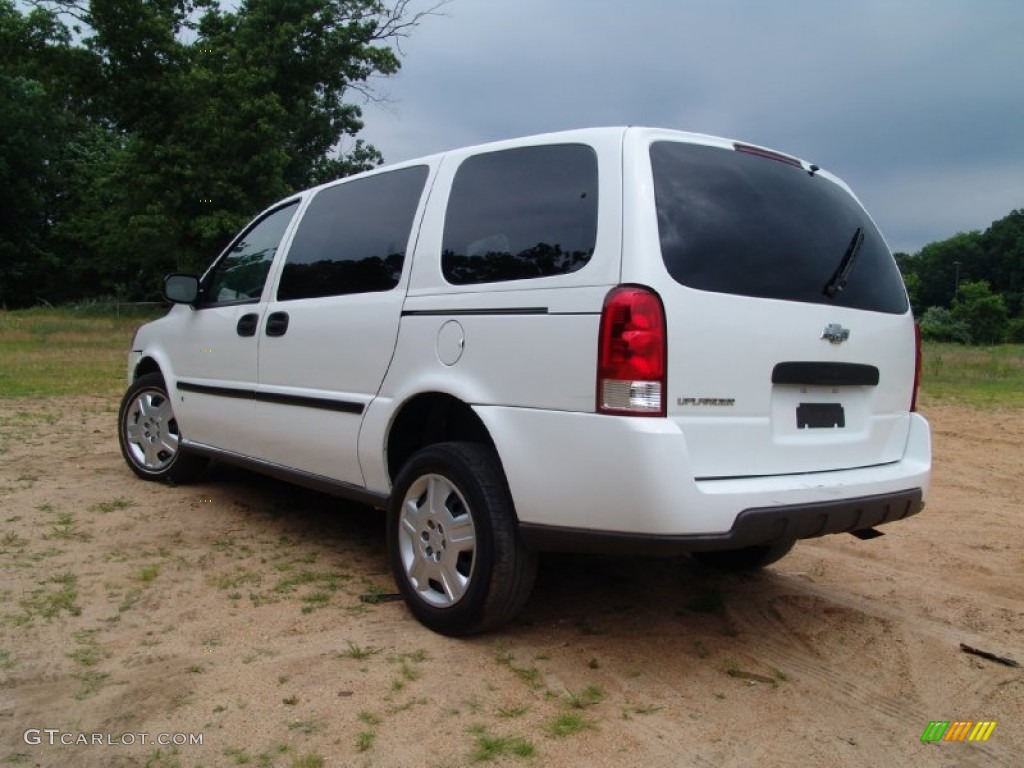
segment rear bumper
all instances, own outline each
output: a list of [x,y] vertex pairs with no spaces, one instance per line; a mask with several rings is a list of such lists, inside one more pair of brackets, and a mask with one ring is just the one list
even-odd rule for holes
[[720,534],[668,535],[651,535],[589,530],[532,524],[520,524],[520,532],[527,547],[536,551],[620,553],[627,554],[665,556],[697,551],[742,549],[750,546],[769,545],[780,541],[813,538],[829,534],[859,531],[912,516],[924,507],[920,488],[896,493],[844,500],[778,507],[745,509],[738,514],[730,531]]
[[910,414],[902,459],[880,465],[797,474],[697,480],[693,477],[691,457],[685,434],[672,419],[622,417],[489,406],[475,408],[492,436],[504,468],[525,541],[536,549],[603,551],[626,549],[649,552],[660,547],[672,551],[737,548],[785,538],[806,538],[836,532],[860,530],[907,517],[919,511],[927,494],[931,468],[930,429],[920,414]]

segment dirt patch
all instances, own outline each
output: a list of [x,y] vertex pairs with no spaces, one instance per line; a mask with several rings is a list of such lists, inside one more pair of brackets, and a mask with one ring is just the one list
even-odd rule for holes
[[[961,652],[960,642],[1024,662],[1024,411],[986,412],[951,406],[930,408],[937,457],[928,509],[870,542],[843,535],[802,543],[781,563],[755,576],[719,576],[689,562],[597,557],[546,557],[532,601],[520,619],[502,631],[467,640],[446,639],[423,629],[391,595],[382,518],[369,510],[234,470],[217,469],[200,485],[173,487],[140,482],[123,466],[114,435],[115,405],[105,400],[0,401],[0,764],[44,766],[460,766],[491,761],[509,765],[662,766],[1019,765],[1024,738],[1024,671]],[[920,737],[931,720],[997,721],[987,743],[924,743]],[[201,737],[202,744],[155,744],[170,741]]]

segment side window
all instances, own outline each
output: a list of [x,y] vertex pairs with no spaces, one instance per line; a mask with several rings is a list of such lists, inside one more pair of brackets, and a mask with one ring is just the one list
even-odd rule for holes
[[596,244],[598,189],[597,159],[592,147],[568,144],[526,147],[476,155],[465,160],[455,175],[446,213],[441,262],[443,277],[452,284],[471,284],[544,277],[579,271],[589,260]]
[[259,299],[279,244],[297,208],[297,200],[273,211],[258,221],[240,236],[226,253],[216,263],[206,276],[202,288],[204,305],[255,301]]
[[298,227],[284,265],[277,293],[279,301],[391,290],[399,283],[415,214],[428,174],[427,166],[415,166],[342,183],[322,189],[308,206]]

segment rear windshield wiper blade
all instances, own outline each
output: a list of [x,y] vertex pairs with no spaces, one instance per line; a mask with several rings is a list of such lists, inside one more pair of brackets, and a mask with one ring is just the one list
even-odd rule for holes
[[864,234],[862,227],[857,227],[838,267],[824,287],[823,291],[826,296],[833,298],[837,295],[846,287],[848,275],[863,244]]

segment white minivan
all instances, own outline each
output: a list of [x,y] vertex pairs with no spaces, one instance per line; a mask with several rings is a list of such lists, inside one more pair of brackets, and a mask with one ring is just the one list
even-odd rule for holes
[[389,553],[397,585],[417,619],[442,634],[465,634],[493,628],[521,611],[531,590],[539,551],[690,553],[708,564],[731,568],[759,568],[784,556],[798,539],[848,531],[868,539],[876,527],[920,511],[930,476],[930,432],[915,406],[921,350],[900,273],[877,227],[844,183],[818,166],[759,146],[693,133],[632,127],[556,133],[461,149],[379,169],[298,193],[260,214],[200,277],[175,273],[165,278],[165,295],[176,306],[135,335],[119,419],[120,445],[130,468],[143,479],[187,481],[212,457],[387,509]]

